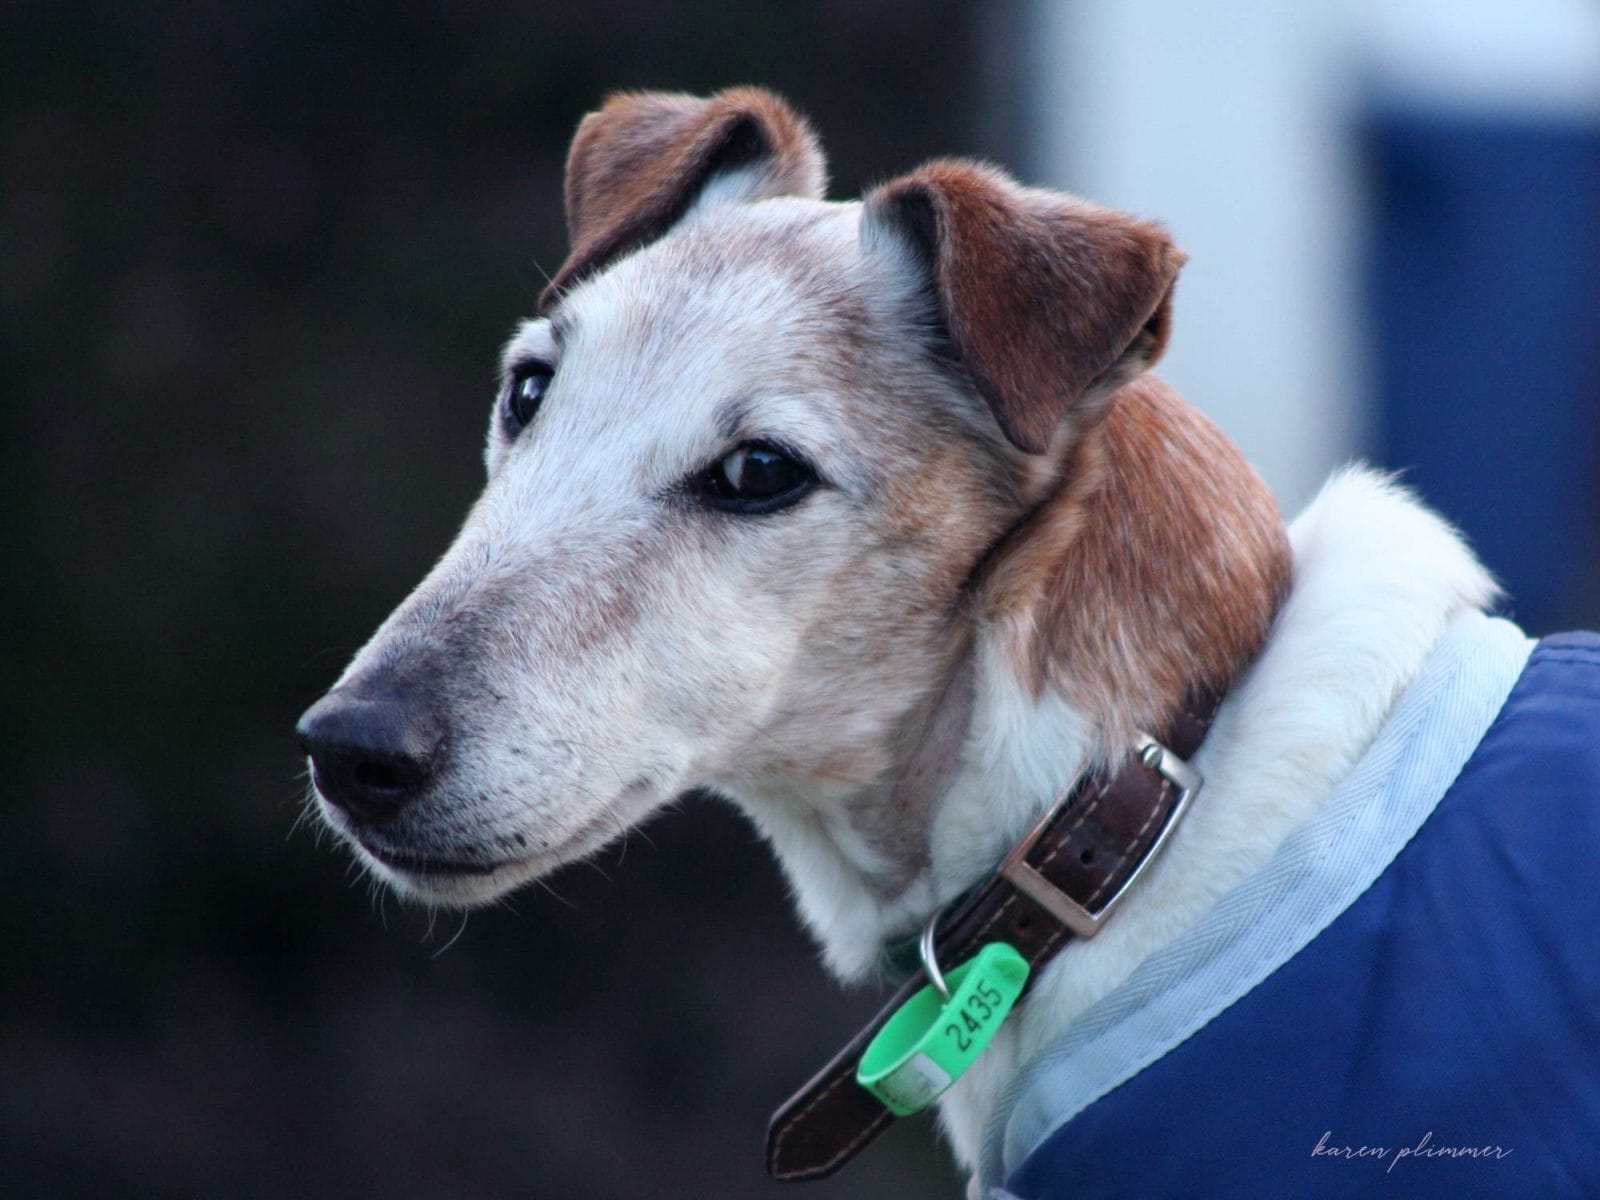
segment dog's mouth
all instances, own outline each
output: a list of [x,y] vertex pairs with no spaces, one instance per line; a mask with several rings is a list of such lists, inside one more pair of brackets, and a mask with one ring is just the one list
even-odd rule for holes
[[357,841],[368,854],[389,869],[413,877],[469,878],[486,876],[519,864],[514,860],[481,861],[429,856],[394,851],[358,837]]
[[483,903],[531,879],[547,874],[564,864],[597,849],[621,828],[604,813],[596,813],[568,836],[539,841],[538,851],[522,856],[484,855],[478,847],[396,846],[380,832],[339,822],[341,832],[398,891],[434,902],[469,906]]

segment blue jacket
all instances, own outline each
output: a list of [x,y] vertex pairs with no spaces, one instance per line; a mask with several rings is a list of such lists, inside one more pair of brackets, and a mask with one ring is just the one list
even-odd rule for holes
[[[1372,879],[1254,981],[1234,966],[1213,971],[1297,895],[1283,883],[1192,954],[1190,964],[1161,963],[1077,1028],[1018,1081],[991,1130],[985,1177],[1021,1200],[1178,1197],[1600,1198],[1600,635],[1568,634],[1540,641],[1523,667],[1501,632],[1499,667],[1511,690],[1485,688],[1487,733],[1443,777],[1414,829],[1404,829]],[[1426,723],[1452,702],[1463,668],[1457,663],[1387,763],[1368,771],[1392,793],[1435,739]],[[1212,974],[1213,1015],[1163,980]],[[1317,870],[1349,839],[1347,827],[1303,856]],[[1457,632],[1463,663],[1483,648]]]

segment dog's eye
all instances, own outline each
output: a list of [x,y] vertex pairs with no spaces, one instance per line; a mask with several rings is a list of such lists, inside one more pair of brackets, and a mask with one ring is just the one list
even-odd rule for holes
[[505,394],[504,417],[509,434],[513,437],[531,422],[555,372],[553,366],[540,362],[529,362],[516,367]]
[[815,481],[815,476],[809,468],[785,452],[767,443],[753,442],[742,445],[727,455],[699,477],[699,490],[708,504],[725,511],[756,514],[771,512],[794,503],[803,497]]

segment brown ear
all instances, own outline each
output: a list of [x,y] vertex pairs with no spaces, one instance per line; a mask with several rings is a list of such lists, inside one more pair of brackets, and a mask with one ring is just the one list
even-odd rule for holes
[[826,164],[810,125],[782,99],[762,89],[736,87],[704,99],[680,93],[642,92],[615,94],[580,123],[567,163],[566,198],[571,252],[540,298],[542,312],[575,284],[624,255],[656,239],[681,218],[714,177],[740,172],[738,199],[750,200],[782,195],[821,198],[826,186]]
[[1043,452],[1068,409],[1076,403],[1085,412],[1151,365],[1161,354],[1169,337],[1171,292],[1184,258],[1160,228],[1064,194],[1024,188],[994,169],[959,160],[938,160],[873,191],[866,197],[862,236],[870,248],[885,231],[910,243],[924,259],[936,291],[941,317],[977,388],[1013,444],[1032,453]]

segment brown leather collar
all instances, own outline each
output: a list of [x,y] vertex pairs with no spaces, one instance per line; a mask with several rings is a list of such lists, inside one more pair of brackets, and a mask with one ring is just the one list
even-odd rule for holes
[[[1200,781],[1187,767],[1209,728],[1222,697],[1208,694],[1183,708],[1162,744],[1144,738],[1126,765],[1108,778],[1085,777],[1073,786],[982,888],[940,920],[934,937],[938,962],[951,966],[961,963],[990,941],[1005,940],[1023,954],[1033,969],[1030,979],[1074,937],[1091,937],[1177,823]],[[906,982],[863,1030],[773,1115],[767,1136],[767,1171],[775,1181],[802,1181],[825,1177],[842,1168],[896,1118],[854,1080],[857,1065],[868,1044],[896,1010],[927,982],[919,973]]]

